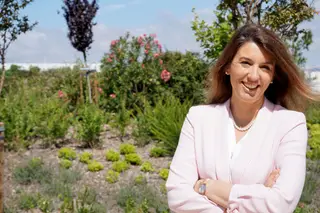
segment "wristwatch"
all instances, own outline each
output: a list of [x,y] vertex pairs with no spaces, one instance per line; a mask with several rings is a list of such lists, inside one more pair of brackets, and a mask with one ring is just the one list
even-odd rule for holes
[[207,179],[203,181],[200,185],[199,190],[199,194],[204,195],[205,195],[206,191],[206,185],[209,179]]

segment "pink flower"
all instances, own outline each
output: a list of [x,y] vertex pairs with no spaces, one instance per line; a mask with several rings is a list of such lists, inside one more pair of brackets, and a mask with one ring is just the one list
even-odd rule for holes
[[158,44],[158,48],[161,49],[162,47],[162,45],[160,44]]
[[149,35],[153,38],[157,38],[155,37],[158,35],[154,34]]
[[146,55],[147,53],[148,55],[148,50],[147,49],[144,51]]
[[64,97],[64,93],[60,90],[58,92],[58,96],[59,98],[63,98]]
[[103,92],[102,88],[98,87],[98,92],[101,94]]
[[110,56],[110,58],[114,58],[114,54],[112,54],[114,53],[110,54],[109,58]]
[[154,59],[155,58],[159,57],[161,55],[158,53],[154,53],[153,57],[154,55]]
[[160,59],[159,62],[161,66],[163,64],[163,60]]
[[143,43],[143,37],[141,36],[139,36],[138,41],[139,44]]
[[107,58],[107,59],[108,62],[112,62],[112,59],[111,58]]
[[145,68],[145,65],[143,64],[140,66],[143,68]]
[[165,82],[169,81],[171,77],[171,73],[166,70],[163,70],[161,73],[161,79]]
[[111,42],[111,46],[117,45],[116,44],[120,41],[118,40],[114,40],[112,41]]
[[147,44],[146,47],[146,49],[150,49],[150,44]]
[[111,95],[110,93],[110,97],[114,99],[115,97],[116,99],[116,94],[112,93]]
[[154,42],[157,46],[159,43],[159,41],[158,40],[154,40]]
[[142,35],[145,37],[148,35],[144,34]]
[[144,45],[144,43],[142,43],[141,42],[140,47],[143,47]]

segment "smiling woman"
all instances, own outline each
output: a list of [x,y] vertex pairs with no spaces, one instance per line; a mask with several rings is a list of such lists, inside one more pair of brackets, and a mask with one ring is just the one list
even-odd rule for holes
[[300,198],[304,184],[306,169],[306,151],[308,135],[306,124],[306,119],[303,113],[307,103],[314,101],[319,101],[319,94],[314,94],[300,73],[284,43],[272,31],[253,24],[248,24],[239,29],[233,36],[212,69],[208,97],[209,104],[191,107],[185,119],[181,132],[179,142],[170,167],[170,172],[166,185],[168,193],[169,208],[175,212],[205,212],[216,213],[221,212],[244,213],[248,212],[279,213],[293,212]]

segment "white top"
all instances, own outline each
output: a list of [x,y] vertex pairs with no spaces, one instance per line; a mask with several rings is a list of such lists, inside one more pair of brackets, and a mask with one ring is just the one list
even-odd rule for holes
[[238,142],[237,144],[236,139],[235,131],[232,118],[230,116],[229,120],[228,125],[229,123],[228,128],[229,135],[228,138],[229,154],[230,164],[230,169],[232,169],[233,164],[239,154],[241,150],[243,141],[246,139],[248,132],[249,134],[250,128],[247,132]]

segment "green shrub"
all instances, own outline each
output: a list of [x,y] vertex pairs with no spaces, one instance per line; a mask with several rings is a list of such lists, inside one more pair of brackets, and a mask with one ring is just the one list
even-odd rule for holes
[[38,201],[41,196],[39,194],[35,194],[23,193],[19,196],[18,203],[18,207],[22,210],[28,210],[36,208],[38,205]]
[[84,104],[80,106],[81,107],[77,110],[76,123],[77,135],[76,137],[83,142],[84,147],[88,147],[92,148],[96,147],[100,147],[101,143],[99,137],[102,130],[102,126],[105,122],[105,115],[104,111],[100,109],[97,105],[93,104]]
[[71,148],[67,147],[62,147],[64,148],[59,149],[58,153],[58,157],[61,158],[69,160],[73,160],[76,159],[77,153],[76,155],[76,151]]
[[83,152],[80,156],[80,162],[87,164],[91,161],[89,160],[92,160],[93,156],[93,154],[89,152]]
[[141,166],[140,170],[144,172],[153,172],[154,170],[153,166],[152,166],[151,162],[147,161],[145,161]]
[[119,172],[114,171],[112,170],[108,170],[107,174],[106,175],[106,179],[108,183],[114,183],[118,181],[119,177]]
[[160,168],[159,175],[163,180],[167,180],[169,173],[169,169],[165,168],[162,168],[161,170]]
[[120,160],[120,153],[117,152],[111,149],[109,150],[107,150],[106,155],[106,160],[108,161],[112,161],[114,162]]
[[122,144],[120,146],[120,154],[125,154],[123,155],[127,154],[136,153],[136,147],[134,145],[126,143]]
[[120,173],[124,171],[129,169],[130,165],[125,161],[117,161],[112,164],[112,169],[115,171]]
[[70,102],[63,100],[56,95],[58,94],[54,94],[54,97],[44,98],[46,99],[41,101],[42,103],[38,109],[33,113],[37,113],[40,117],[40,121],[36,129],[36,133],[44,139],[44,143],[43,145],[47,147],[51,145],[52,141],[59,139],[63,139],[66,134],[69,127],[72,121],[72,114],[70,114],[68,108]]
[[132,154],[126,154],[125,156],[125,160],[129,163],[133,165],[140,165],[142,164],[142,160],[140,156],[139,155],[135,153],[130,153]]
[[64,169],[69,169],[72,165],[72,161],[65,159],[61,159],[59,163],[61,167],[66,168]]
[[159,157],[163,157],[166,156],[166,150],[160,147],[153,147],[150,151],[150,157],[157,157],[155,158]]
[[51,169],[47,168],[44,164],[41,158],[35,157],[33,157],[33,158],[27,161],[27,163],[23,163],[23,164],[15,168],[13,172],[13,177],[15,181],[21,184],[26,184],[37,183],[35,182],[41,183],[50,182],[52,177],[52,174]]
[[104,168],[103,164],[94,160],[92,162],[91,160],[89,164],[88,165],[88,170],[92,172],[94,172],[99,171],[104,169]]
[[134,182],[136,185],[146,185],[147,183],[147,181],[146,177],[140,174],[141,175],[136,176]]
[[152,107],[147,103],[143,112],[141,110],[137,116],[145,116],[150,133],[153,139],[160,142],[158,146],[166,150],[166,154],[173,155],[175,151],[179,141],[182,126],[189,109],[191,106],[191,102],[186,100],[182,105],[177,98],[172,96],[168,96],[158,101],[154,107]]
[[[201,58],[200,54],[189,52],[185,53],[167,51],[163,52],[161,46],[155,38],[149,35],[145,36],[137,37],[127,34],[120,37],[118,42],[110,46],[110,51],[104,55],[101,61],[102,65],[103,86],[106,93],[103,99],[103,104],[107,111],[117,111],[120,106],[119,98],[113,98],[108,95],[113,94],[117,94],[117,96],[125,96],[127,100],[127,109],[132,109],[134,105],[143,106],[143,99],[150,102],[153,106],[160,96],[165,96],[168,94],[172,94],[181,99],[179,100],[191,99],[198,103],[203,102],[203,87],[209,65]],[[165,70],[172,75],[166,80],[161,78],[161,73]]]
[[130,185],[121,188],[117,196],[117,201],[118,205],[122,208],[124,212],[129,213],[147,212],[151,212],[168,213],[169,211],[167,204],[167,201],[165,197],[160,195],[157,191],[147,185],[143,184],[136,184]]
[[315,104],[311,104],[308,108],[306,112],[306,116],[308,123],[313,124],[320,124],[320,104],[318,103],[313,103]]
[[308,141],[308,145],[310,146],[310,150],[308,150],[307,155],[307,157],[314,160],[316,159],[320,159],[320,124],[314,124],[310,126],[310,131],[309,129],[310,135],[310,137]]

